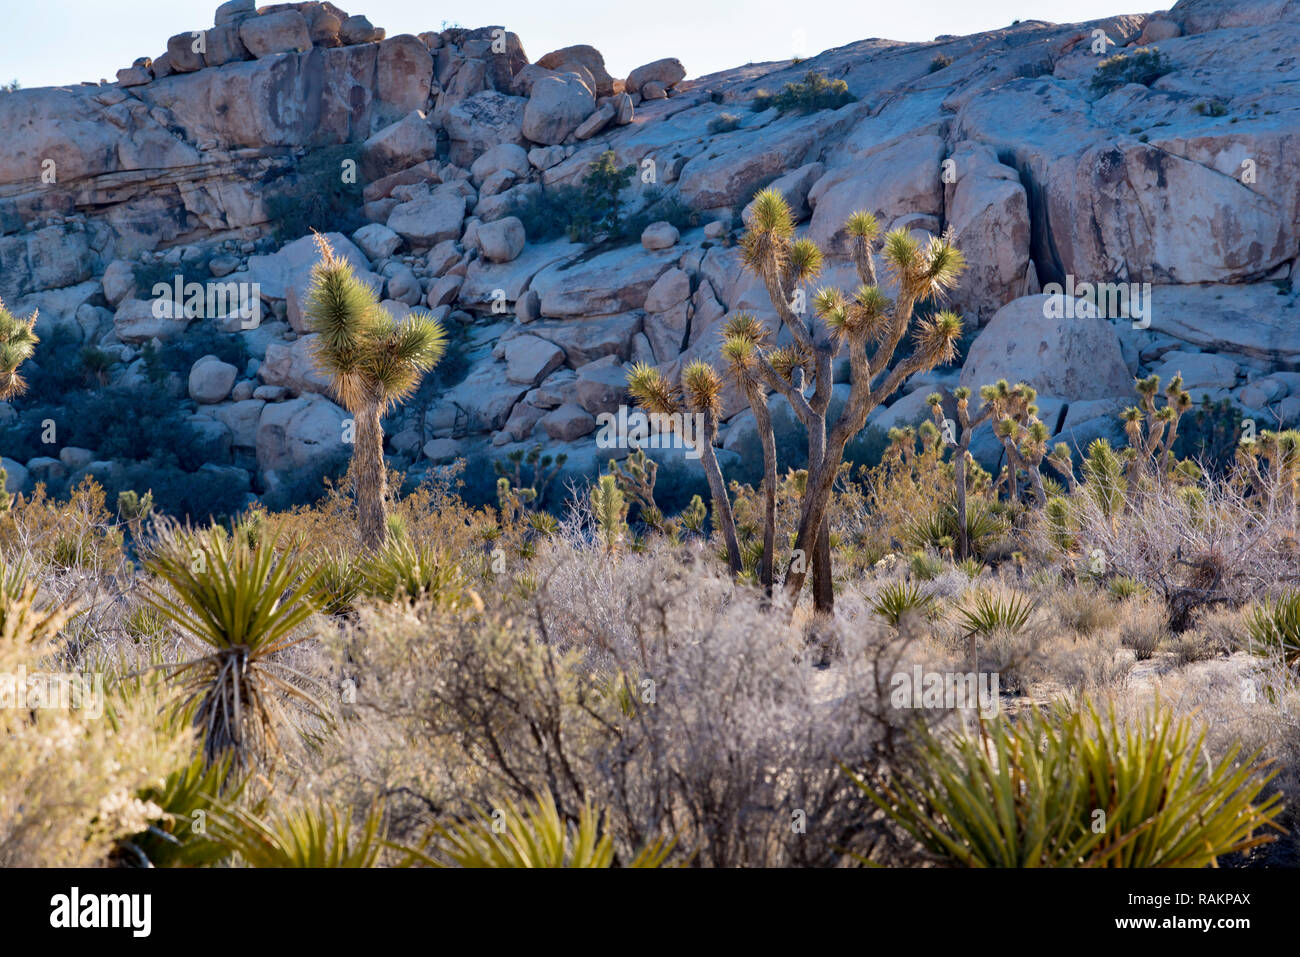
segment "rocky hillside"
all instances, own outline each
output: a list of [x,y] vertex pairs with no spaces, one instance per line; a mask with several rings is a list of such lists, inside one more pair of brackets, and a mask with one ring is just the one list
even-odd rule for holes
[[[1300,3],[1292,0],[1181,0],[1171,12],[1068,25],[1029,21],[981,34],[917,44],[868,39],[802,61],[751,65],[687,81],[684,66],[670,56],[613,79],[593,46],[572,46],[530,61],[518,36],[499,27],[393,36],[325,1],[254,7],[251,0],[232,0],[216,10],[215,25],[183,24],[165,52],[121,69],[116,82],[0,93],[0,296],[21,315],[40,308],[31,393],[0,413],[10,489],[65,488],[89,472],[113,487],[157,485],[164,470],[177,488],[214,489],[225,501],[298,496],[347,456],[345,417],[312,367],[301,302],[315,253],[307,229],[324,229],[396,312],[427,307],[454,330],[454,356],[425,390],[386,423],[392,463],[412,476],[465,456],[472,484],[492,475],[487,460],[539,444],[568,455],[567,474],[587,477],[613,453],[595,443],[596,416],[625,404],[625,365],[644,360],[674,376],[691,357],[717,357],[721,322],[738,309],[777,322],[762,286],[742,271],[735,243],[754,191],[774,183],[796,208],[801,230],[830,252],[823,281],[853,288],[838,230],[852,210],[871,209],[885,227],[954,233],[971,266],[952,298],[971,328],[965,365],[910,382],[871,422],[882,428],[919,419],[930,391],[1012,377],[1038,387],[1043,420],[1074,445],[1122,432],[1117,418],[1138,373],[1181,374],[1195,398],[1229,399],[1263,427],[1300,421],[1300,312],[1292,280],[1300,224]],[[1145,317],[1056,318],[1041,291],[1052,284],[1150,283]],[[155,282],[256,289],[255,315],[205,302],[158,310]],[[725,409],[723,468],[738,475],[757,455],[751,415],[734,395]],[[837,108],[790,110],[768,96],[815,73],[848,86]],[[628,181],[613,204],[583,187],[607,150],[606,182]],[[796,428],[783,399],[774,400],[777,426]]]

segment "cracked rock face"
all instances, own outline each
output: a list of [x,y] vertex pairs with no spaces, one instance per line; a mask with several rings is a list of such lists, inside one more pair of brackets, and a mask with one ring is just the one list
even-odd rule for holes
[[[283,485],[292,470],[341,452],[334,433],[343,414],[312,367],[303,301],[315,249],[309,237],[282,234],[284,211],[348,186],[358,197],[345,234],[321,225],[396,316],[419,306],[462,332],[466,374],[423,409],[395,413],[393,454],[404,464],[446,459],[452,446],[506,453],[521,443],[560,444],[585,468],[594,414],[622,401],[618,380],[632,360],[656,364],[672,379],[691,358],[720,359],[719,329],[727,316],[745,309],[782,336],[764,286],[745,271],[735,244],[756,189],[771,184],[790,202],[799,231],[827,252],[819,282],[856,289],[842,225],[859,208],[922,239],[950,229],[969,266],[946,302],[977,332],[964,367],[906,387],[875,420],[904,425],[924,410],[925,393],[1005,378],[1033,383],[1055,427],[1075,438],[1114,433],[1112,405],[1130,400],[1133,375],[1182,371],[1189,385],[1264,416],[1300,415],[1300,303],[1291,281],[1300,242],[1300,7],[1295,0],[1181,0],[1171,11],[1066,25],[1037,22],[921,44],[863,39],[799,63],[753,64],[695,80],[670,56],[615,78],[596,47],[565,46],[530,64],[520,38],[498,26],[392,36],[363,16],[324,2],[258,9],[251,0],[232,0],[217,8],[212,27],[177,25],[166,50],[134,60],[114,83],[0,93],[0,296],[21,311],[40,307],[42,336],[57,328],[114,356],[113,381],[136,381],[141,347],[191,334],[198,318],[154,310],[139,277],[206,268],[224,281],[259,284],[263,320],[256,328],[220,327],[245,342],[256,366],[240,370],[214,359],[196,364],[178,391],[218,427],[257,495]],[[546,221],[544,201],[562,187],[581,187],[591,164],[607,151],[637,174],[620,198],[637,234],[589,248]],[[1045,317],[1043,289],[1062,283],[1150,283],[1149,324]],[[846,83],[856,102],[808,114],[750,110],[758,90],[777,91],[813,70]],[[1169,70],[1149,83],[1094,87],[1093,30],[1105,30],[1109,56],[1157,43]],[[745,400],[729,388],[722,403],[742,436]],[[45,462],[9,475],[58,476]],[[690,214],[666,220],[667,201]]]

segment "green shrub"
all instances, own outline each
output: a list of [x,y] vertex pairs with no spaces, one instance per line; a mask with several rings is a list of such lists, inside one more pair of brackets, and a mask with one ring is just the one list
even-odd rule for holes
[[1249,612],[1246,622],[1248,632],[1253,642],[1266,652],[1281,654],[1289,664],[1296,665],[1300,660],[1300,590],[1288,592],[1274,600],[1265,599]]
[[934,595],[924,590],[919,582],[895,582],[885,585],[871,602],[872,611],[892,626],[897,627],[903,618],[911,614],[922,614],[928,616],[933,613],[935,604]]
[[953,63],[953,58],[945,54],[937,54],[931,61],[928,69],[928,73],[934,73],[946,68]]
[[1120,53],[1100,61],[1092,76],[1090,85],[1093,93],[1106,94],[1121,86],[1132,83],[1149,86],[1156,80],[1172,71],[1172,66],[1167,56],[1154,47],[1137,49],[1132,54]]
[[805,114],[828,109],[833,110],[858,100],[849,91],[846,83],[843,79],[827,80],[824,74],[814,71],[809,71],[802,82],[787,83],[780,93],[773,94],[760,89],[756,94],[751,108],[757,113],[773,107],[781,114],[796,112]]
[[357,175],[353,183],[343,182],[344,162],[352,161],[354,170],[360,167],[360,144],[344,144],[315,149],[300,160],[295,170],[266,185],[264,193],[264,203],[269,221],[273,224],[277,243],[282,244],[309,234],[313,229],[323,233],[335,231],[350,234],[366,222],[361,213],[363,187]]
[[1195,112],[1200,115],[1214,117],[1220,117],[1225,116],[1228,112],[1228,106],[1224,101],[1218,98],[1207,101],[1202,101],[1195,106]]
[[1034,708],[1012,719],[980,720],[979,733],[943,737],[924,730],[919,736],[915,772],[906,775],[893,772],[878,786],[854,774],[854,783],[928,854],[953,867],[1200,867],[1216,865],[1219,859],[1275,839],[1265,832],[1281,809],[1281,795],[1260,796],[1272,777],[1254,754],[1238,762],[1239,747],[1213,762],[1203,755],[1204,731],[1194,739],[1191,722],[1154,708],[1127,725],[1111,710],[1102,715],[1088,702],[1078,711],[1047,714]]
[[717,135],[734,131],[739,128],[741,121],[741,117],[731,113],[723,113],[709,121],[707,129],[710,134]]
[[436,549],[424,542],[415,543],[407,535],[388,538],[383,547],[365,559],[360,569],[360,588],[365,595],[384,601],[404,600],[408,602],[431,601],[441,608],[450,610],[460,607],[467,599],[467,588],[459,568]]
[[[534,806],[521,809],[508,800],[496,811],[475,808],[473,817],[433,828],[421,848],[411,852],[416,861],[435,867],[490,868],[608,868],[614,864],[614,842],[602,826],[603,814],[588,804],[582,807],[575,827],[561,817],[550,791],[544,790],[535,795]],[[673,849],[673,842],[660,839],[649,844],[625,866],[636,868],[659,868]]]
[[367,868],[375,866],[385,845],[385,830],[382,812],[375,806],[368,810],[359,828],[354,828],[350,809],[340,810],[322,803],[261,818],[256,812],[233,807],[218,806],[212,815],[212,836],[229,853],[235,851],[247,866],[258,868]]

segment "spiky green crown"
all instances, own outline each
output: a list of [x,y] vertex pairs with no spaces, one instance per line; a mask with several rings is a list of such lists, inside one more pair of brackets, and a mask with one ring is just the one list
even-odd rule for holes
[[718,413],[720,409],[720,398],[722,387],[722,381],[714,368],[703,360],[698,359],[691,361],[682,371],[682,386],[688,405],[693,411]]
[[857,210],[850,215],[845,224],[845,230],[850,237],[856,240],[863,240],[869,243],[878,237],[880,227],[877,218],[871,213],[864,210]]
[[31,357],[39,340],[33,330],[37,317],[37,310],[25,320],[15,317],[0,299],[0,400],[7,400],[22,393],[26,388],[26,382],[18,371],[21,364]]
[[386,409],[406,399],[417,389],[421,376],[439,362],[446,351],[445,329],[426,311],[413,311],[400,323],[380,306],[372,289],[358,278],[351,264],[337,255],[324,235],[314,234],[321,258],[312,270],[312,278],[305,305],[309,330],[318,334],[312,351],[318,367],[331,377],[332,392],[346,408],[355,412],[369,402],[378,402]]
[[821,272],[823,264],[823,255],[821,249],[812,241],[806,238],[797,240],[790,246],[787,256],[787,272],[790,279],[796,283],[806,282],[816,278]]
[[942,311],[921,322],[918,326],[915,336],[917,351],[931,366],[950,362],[956,356],[956,347],[962,336],[962,319],[952,311]]
[[659,371],[643,362],[637,362],[627,374],[628,391],[636,402],[653,413],[671,414],[680,410],[675,391]]

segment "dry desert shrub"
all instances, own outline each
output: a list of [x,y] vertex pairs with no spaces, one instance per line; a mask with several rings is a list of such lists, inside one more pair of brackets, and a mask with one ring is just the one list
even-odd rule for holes
[[62,667],[57,656],[58,635],[73,609],[46,606],[35,601],[36,588],[7,574],[0,605],[0,764],[0,867],[60,866],[85,867],[103,863],[118,838],[140,831],[159,811],[138,795],[187,759],[193,742],[188,734],[157,720],[164,694],[157,681],[119,681],[100,673],[75,673]]
[[[575,822],[587,801],[607,809],[619,860],[663,836],[677,837],[679,848],[701,866],[831,865],[840,862],[842,847],[870,851],[883,837],[839,766],[842,760],[869,767],[902,748],[911,714],[887,706],[889,675],[912,664],[907,641],[882,629],[843,629],[843,664],[831,675],[800,660],[798,629],[761,610],[753,596],[668,548],[611,559],[596,549],[557,548],[539,554],[538,587],[531,601],[459,617],[401,618],[365,615],[346,641],[347,666],[356,676],[358,718],[398,736],[410,762],[424,762],[401,786],[384,767],[385,787],[405,786],[418,793],[411,806],[458,812],[504,799],[524,800],[543,787],[553,794],[562,815]],[[391,757],[391,749],[369,759],[372,772]]]

